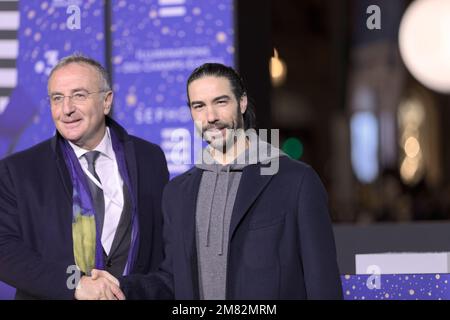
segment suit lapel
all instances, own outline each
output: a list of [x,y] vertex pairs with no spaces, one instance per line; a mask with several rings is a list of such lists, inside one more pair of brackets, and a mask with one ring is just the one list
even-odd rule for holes
[[123,188],[124,202],[124,206],[119,221],[113,241],[108,256],[112,257],[118,249],[127,234],[129,229],[131,225],[131,203],[130,196],[124,183]]
[[202,171],[196,168],[195,168],[189,173],[190,177],[183,182],[180,186],[180,190],[190,190],[187,192],[183,192],[183,197],[182,206],[185,211],[182,216],[182,222],[184,246],[187,259],[192,267],[191,272],[193,295],[192,299],[199,299],[198,272],[198,267],[196,243],[196,216],[197,198],[202,175]]
[[137,195],[139,194],[138,191],[138,183],[137,162],[135,152],[134,144],[131,140],[127,140],[125,141],[124,142],[124,150],[126,165],[128,172],[130,180],[132,191],[131,190],[129,190],[130,194],[132,194],[133,191],[135,195],[137,196],[135,198],[136,202],[136,207],[139,208],[138,199]]
[[237,193],[232,215],[230,225],[229,239],[231,240],[237,227],[247,212],[250,207],[255,201],[264,188],[269,182],[274,175],[261,175],[261,165],[251,165],[244,168],[239,187]]
[[202,175],[202,171],[196,168],[190,173],[191,177],[185,180],[179,187],[183,190],[190,190],[190,192],[183,193],[183,199],[182,203],[185,210],[182,217],[184,238],[184,242],[187,255],[190,257],[196,250],[195,235],[196,226],[195,224],[196,222],[195,213],[196,215],[197,199],[201,179]]
[[58,143],[58,138],[56,134],[52,139],[51,143],[51,147],[53,150],[55,157],[57,170],[61,180],[63,186],[64,192],[68,198],[68,199],[72,204],[73,198],[73,186],[71,177],[66,165],[62,152]]

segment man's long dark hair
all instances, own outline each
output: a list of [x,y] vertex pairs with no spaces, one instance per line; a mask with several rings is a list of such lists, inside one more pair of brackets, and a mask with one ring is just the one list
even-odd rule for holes
[[223,77],[229,80],[233,94],[234,94],[239,104],[241,98],[244,96],[247,96],[248,100],[247,108],[243,115],[244,123],[244,130],[256,128],[256,118],[253,104],[247,94],[247,91],[243,80],[237,72],[233,68],[217,63],[205,63],[194,70],[189,77],[187,81],[187,93],[190,84],[195,80],[199,79],[206,76]]

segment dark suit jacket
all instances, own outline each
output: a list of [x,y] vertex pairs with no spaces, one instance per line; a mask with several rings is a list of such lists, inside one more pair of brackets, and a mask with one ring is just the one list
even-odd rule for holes
[[[74,299],[74,290],[69,290],[66,283],[70,274],[66,273],[68,266],[75,265],[73,253],[72,230],[72,182],[60,149],[56,136],[25,151],[14,154],[0,162],[0,280],[17,288],[17,298]],[[107,125],[117,133],[124,146],[125,156],[131,183],[136,191],[140,229],[139,248],[133,273],[146,273],[157,268],[163,257],[161,200],[163,189],[168,180],[168,173],[166,161],[163,152],[158,146],[127,134],[125,130],[107,116]]]
[[[342,292],[336,256],[334,240],[327,204],[326,192],[318,176],[308,165],[281,156],[278,173],[272,176],[260,175],[261,165],[251,165],[244,168],[235,203],[230,224],[226,294],[226,299],[342,299]],[[121,287],[128,299],[160,298],[165,299],[199,299],[197,260],[195,233],[195,222],[196,202],[202,171],[194,168],[173,180],[166,186],[163,197],[165,259],[158,272],[145,275],[132,275],[120,279]]]

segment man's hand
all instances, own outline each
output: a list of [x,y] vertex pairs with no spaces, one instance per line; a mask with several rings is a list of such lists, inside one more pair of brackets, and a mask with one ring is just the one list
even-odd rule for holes
[[91,274],[91,277],[85,276],[82,277],[79,282],[75,292],[75,298],[78,300],[125,300],[125,297],[123,293],[120,289],[120,284],[118,280],[108,272],[94,269]]

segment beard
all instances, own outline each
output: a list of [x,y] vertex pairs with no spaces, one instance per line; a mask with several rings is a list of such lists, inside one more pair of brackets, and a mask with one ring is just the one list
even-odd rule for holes
[[237,137],[239,133],[238,131],[242,131],[244,128],[243,120],[240,116],[236,120],[228,123],[224,122],[218,121],[213,124],[209,124],[202,128],[202,138],[207,142],[209,146],[221,152],[226,153],[235,144]]
[[217,150],[225,153],[227,149],[232,146],[233,142],[234,132],[234,124],[216,123],[213,125],[209,125],[202,129],[202,136],[205,141],[213,148]]

